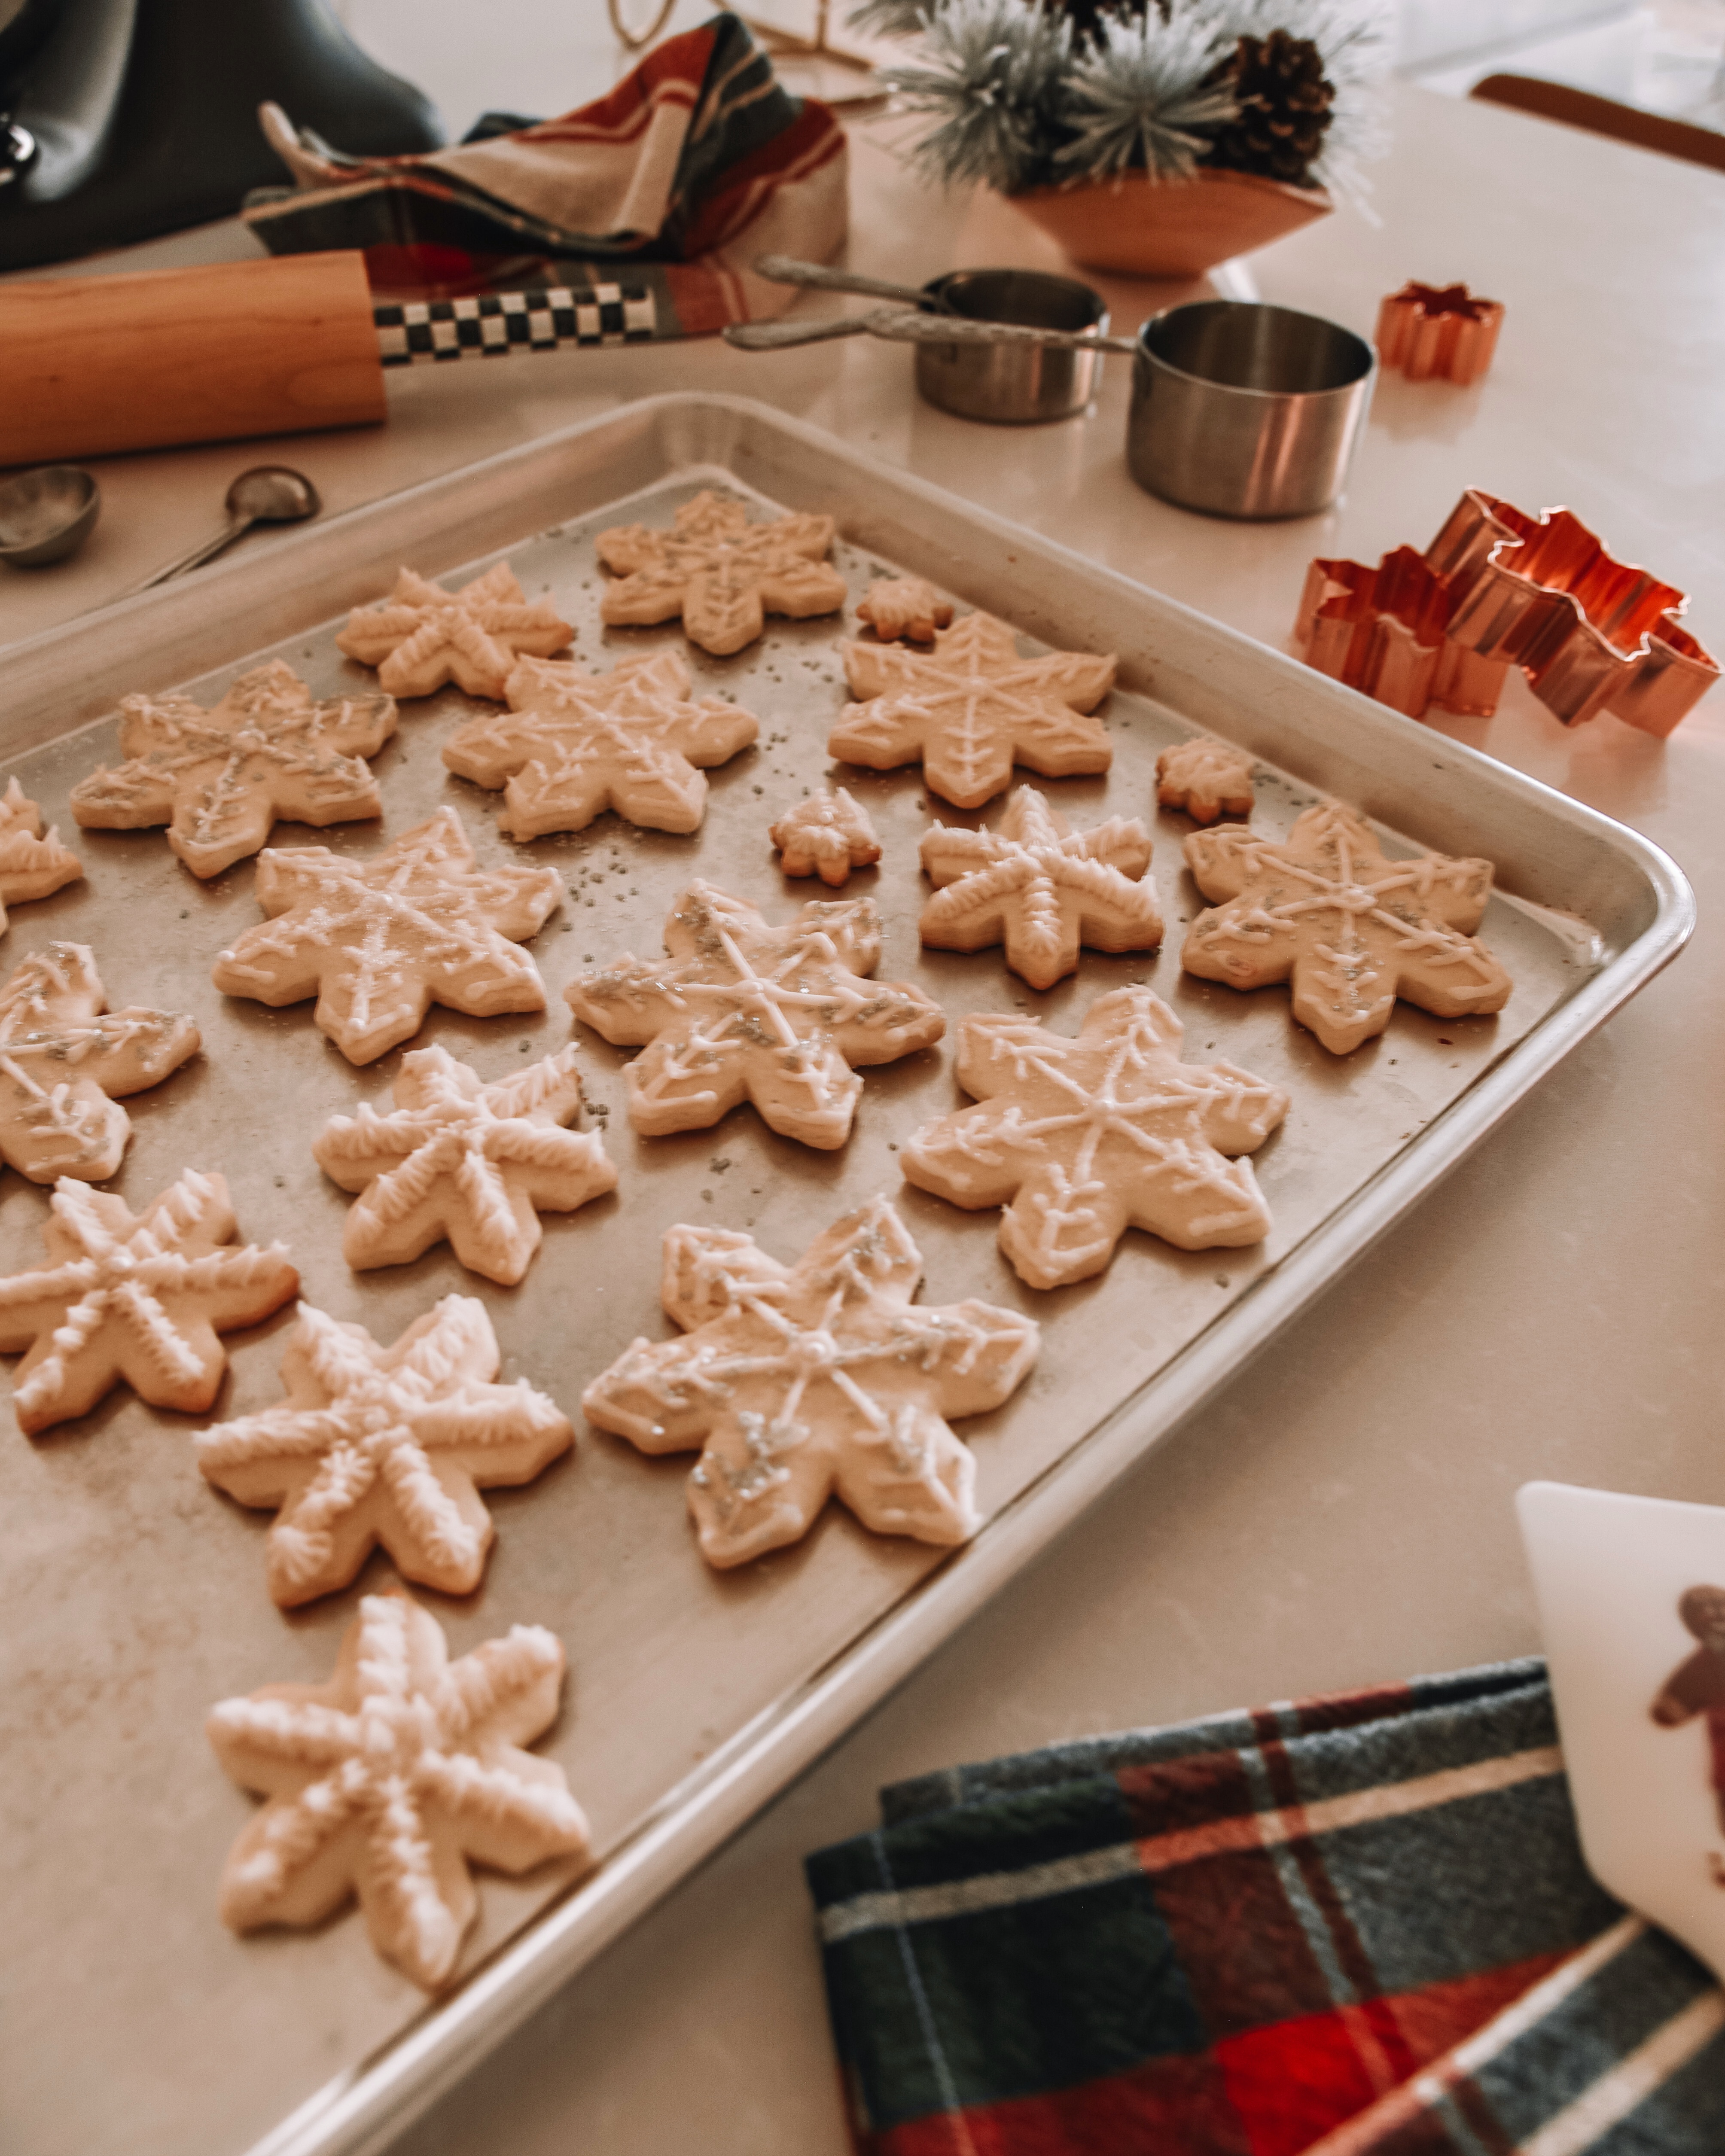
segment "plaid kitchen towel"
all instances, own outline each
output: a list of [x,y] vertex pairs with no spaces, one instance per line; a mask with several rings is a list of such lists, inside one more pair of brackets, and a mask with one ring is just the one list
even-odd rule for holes
[[860,2148],[875,2156],[1725,2156],[1725,1994],[1681,1946],[1623,1911],[1590,1877],[1581,1858],[1543,1664],[1529,1661],[1049,1749],[905,1784],[883,1793],[884,1827],[810,1857],[834,2027]]
[[298,187],[254,192],[244,210],[253,232],[275,254],[363,248],[374,291],[387,296],[445,299],[505,289],[621,285],[655,336],[685,336],[782,312],[796,292],[753,276],[748,265],[767,251],[824,261],[841,245],[847,230],[847,149],[842,128],[826,105],[786,92],[743,22],[727,13],[655,49],[609,95],[568,114],[424,156],[366,159],[339,157],[266,106],[266,128]]

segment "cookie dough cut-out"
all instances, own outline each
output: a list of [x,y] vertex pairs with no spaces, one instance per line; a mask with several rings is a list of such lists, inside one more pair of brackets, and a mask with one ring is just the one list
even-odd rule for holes
[[1473,937],[1490,896],[1493,870],[1488,860],[1430,855],[1391,861],[1358,814],[1341,803],[1323,803],[1303,812],[1284,844],[1236,828],[1193,834],[1185,842],[1186,859],[1204,896],[1222,902],[1194,919],[1183,947],[1182,964],[1192,974],[1245,990],[1290,980],[1292,1014],[1332,1054],[1344,1055],[1385,1029],[1398,996],[1442,1019],[1496,1013],[1508,1002],[1514,984],[1493,953]]
[[131,696],[122,699],[120,745],[126,761],[116,769],[100,768],[77,784],[71,795],[72,813],[86,829],[129,829],[169,824],[168,844],[194,875],[209,878],[261,848],[279,817],[317,826],[382,815],[380,788],[363,758],[377,754],[397,728],[396,706],[388,694],[314,701],[310,690],[285,663],[275,660],[239,677],[213,709],[206,711],[187,697]]
[[802,1537],[834,1493],[871,1530],[944,1545],[966,1541],[981,1524],[973,1498],[975,1460],[947,1423],[1002,1405],[1030,1372],[1040,1342],[1034,1320],[974,1300],[938,1308],[911,1305],[923,1270],[920,1254],[890,1202],[879,1196],[824,1232],[792,1269],[768,1256],[746,1233],[679,1225],[666,1231],[662,1284],[663,1306],[688,1337],[656,1343],[639,1340],[585,1392],[583,1406],[590,1420],[654,1455],[704,1447],[689,1484],[689,1502],[703,1553],[716,1568],[732,1567]]
[[1014,633],[1006,624],[978,612],[937,635],[932,654],[853,641],[843,647],[847,680],[856,701],[846,706],[828,742],[832,757],[881,770],[922,761],[927,785],[959,808],[978,808],[1009,783],[1014,761],[1045,777],[1105,773],[1111,762],[1111,747],[1101,721],[1088,716],[1113,685],[1117,661],[1111,656],[1056,652],[1030,659],[1019,657]]
[[367,1331],[305,1305],[280,1366],[287,1397],[280,1405],[202,1431],[195,1440],[198,1465],[207,1480],[247,1507],[279,1508],[267,1539],[268,1589],[279,1606],[293,1607],[347,1586],[378,1543],[408,1578],[452,1595],[473,1592],[482,1578],[495,1531],[479,1489],[528,1483],[573,1443],[572,1428],[551,1400],[526,1383],[496,1384],[501,1354],[485,1307],[474,1298],[451,1295],[419,1317],[390,1348],[380,1348]]
[[260,1322],[298,1291],[298,1276],[284,1245],[236,1245],[237,1223],[223,1177],[189,1169],[136,1217],[122,1199],[64,1178],[57,1184],[44,1230],[47,1263],[0,1280],[0,1354],[27,1351],[13,1378],[13,1402],[20,1427],[28,1435],[87,1413],[122,1378],[151,1405],[188,1413],[206,1412],[214,1402],[227,1363],[218,1334]]
[[1159,803],[1163,808],[1182,810],[1199,824],[1210,824],[1222,815],[1248,817],[1254,805],[1254,760],[1243,751],[1209,737],[1197,737],[1161,752],[1156,763]]
[[769,829],[769,838],[780,853],[782,873],[793,878],[817,874],[830,887],[841,886],[853,869],[872,865],[880,860],[882,850],[870,819],[848,791],[841,788],[833,793],[811,798],[788,808]]
[[856,609],[858,619],[870,626],[882,643],[906,640],[923,644],[933,643],[937,631],[950,625],[955,610],[951,602],[942,599],[932,585],[918,577],[875,580]]
[[1195,1066],[1181,1063],[1182,1024],[1147,987],[1116,989],[1091,1004],[1076,1040],[1045,1031],[1037,1019],[999,1014],[969,1017],[961,1025],[957,1076],[979,1103],[923,1127],[904,1148],[901,1163],[909,1181],[967,1209],[1005,1207],[999,1237],[1002,1252],[1028,1285],[1046,1291],[1102,1271],[1128,1226],[1137,1226],[1183,1250],[1251,1245],[1270,1232],[1269,1212],[1245,1154],[1257,1149],[1287,1114],[1287,1093],[1227,1063]]
[[129,1139],[131,1120],[111,1096],[131,1095],[158,1085],[199,1049],[200,1032],[190,1017],[136,1007],[110,1013],[91,951],[84,945],[58,942],[22,962],[0,993],[0,1158],[38,1183],[68,1178],[100,1183],[116,1173]]
[[313,1142],[313,1153],[324,1171],[343,1189],[362,1194],[347,1215],[341,1248],[348,1265],[358,1270],[409,1262],[439,1240],[449,1241],[460,1264],[502,1286],[520,1282],[542,1240],[540,1210],[571,1211],[615,1187],[618,1176],[598,1135],[565,1129],[580,1111],[582,1093],[572,1046],[490,1084],[436,1045],[404,1055],[391,1111],[382,1115],[363,1102],[356,1115],[333,1116]]
[[676,511],[670,533],[639,524],[611,527],[599,533],[595,542],[599,561],[618,576],[601,596],[601,619],[611,625],[653,625],[680,616],[689,639],[716,656],[732,655],[762,635],[768,612],[800,619],[842,608],[848,593],[845,580],[827,562],[835,533],[833,517],[800,512],[751,525],[745,506],[705,490]]
[[479,1017],[544,1009],[544,988],[533,960],[513,945],[534,935],[561,901],[563,889],[555,870],[511,866],[481,871],[456,812],[447,806],[367,860],[352,860],[321,847],[265,850],[259,858],[254,891],[271,920],[248,929],[216,960],[211,978],[223,992],[280,1008],[316,995],[316,1024],[356,1065],[368,1063],[418,1031],[433,1002]]
[[604,970],[579,977],[565,992],[575,1014],[614,1045],[645,1045],[628,1070],[630,1121],[645,1136],[709,1127],[746,1099],[752,1102],[771,1129],[814,1147],[836,1149],[849,1137],[862,1083],[850,1066],[887,1063],[934,1044],[944,1033],[944,1014],[919,988],[865,979],[880,959],[880,919],[874,901],[809,901],[787,927],[773,928],[752,905],[698,880],[675,901],[664,933],[668,958],[648,963],[626,954]]
[[242,1933],[266,1925],[314,1926],[357,1895],[373,1948],[405,1975],[429,1992],[448,1982],[478,1907],[472,1862],[518,1876],[552,1857],[585,1856],[589,1830],[559,1765],[524,1750],[557,1720],[565,1666],[561,1642],[542,1626],[518,1625],[451,1664],[437,1620],[402,1594],[363,1597],[327,1685],[275,1684],[216,1706],[206,1729],[219,1763],[235,1783],[270,1799],[236,1839],[222,1875],[219,1908],[223,1922]]
[[8,906],[46,896],[84,876],[84,867],[78,856],[61,842],[54,828],[45,830],[37,803],[25,796],[15,776],[0,797],[0,934],[8,927]]
[[352,610],[347,627],[335,638],[338,649],[361,663],[377,669],[380,686],[394,697],[428,696],[452,680],[468,695],[501,701],[510,673],[522,654],[547,657],[569,644],[574,632],[549,603],[529,603],[510,564],[501,562],[454,593],[403,567],[387,602]]
[[639,827],[687,834],[700,828],[708,787],[700,767],[721,764],[755,741],[759,727],[753,716],[715,697],[692,701],[689,668],[680,652],[666,650],[622,661],[608,672],[594,675],[571,662],[522,661],[510,675],[506,692],[511,711],[469,721],[444,748],[444,762],[455,773],[488,788],[506,788],[506,808],[498,826],[517,839],[583,829],[607,808]]
[[922,914],[918,932],[925,946],[971,953],[1004,942],[1007,965],[1036,989],[1045,990],[1078,968],[1081,945],[1109,952],[1147,950],[1160,943],[1164,929],[1153,886],[1145,880],[1153,846],[1141,821],[1115,817],[1088,832],[1073,833],[1037,789],[1024,785],[1013,793],[997,830],[969,830],[936,823],[920,842],[922,867],[939,889]]

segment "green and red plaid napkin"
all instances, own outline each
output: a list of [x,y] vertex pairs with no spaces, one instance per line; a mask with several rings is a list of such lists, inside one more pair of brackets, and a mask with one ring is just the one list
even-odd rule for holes
[[810,1857],[834,2026],[859,2146],[873,2156],[1725,2156],[1725,1994],[1681,1947],[1622,1910],[1583,1864],[1543,1664],[1526,1661],[1074,1744],[935,1775],[883,1792],[884,1827]]

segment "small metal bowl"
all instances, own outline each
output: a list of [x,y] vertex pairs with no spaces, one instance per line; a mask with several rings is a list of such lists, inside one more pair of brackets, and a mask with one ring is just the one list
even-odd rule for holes
[[0,560],[19,567],[44,567],[68,557],[87,538],[100,514],[100,497],[96,481],[89,472],[74,466],[53,465],[27,471],[0,482]]
[[[957,416],[999,424],[1034,424],[1061,420],[1085,409],[1096,393],[1104,355],[1096,352],[1023,345],[1004,346],[930,342],[916,346],[915,372],[917,391],[929,403]],[[1076,280],[1015,268],[952,271],[922,287],[934,301],[944,300],[952,311],[972,319],[1071,331],[1106,333],[1110,321],[1106,303],[1097,292]]]

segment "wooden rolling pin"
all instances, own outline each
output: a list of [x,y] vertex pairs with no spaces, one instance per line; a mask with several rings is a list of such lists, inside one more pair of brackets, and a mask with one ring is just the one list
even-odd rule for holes
[[439,301],[374,304],[359,251],[285,256],[201,268],[0,284],[0,466],[45,463],[140,449],[377,424],[386,419],[385,368],[581,345],[644,341],[655,334],[654,296],[643,288],[606,284]]

